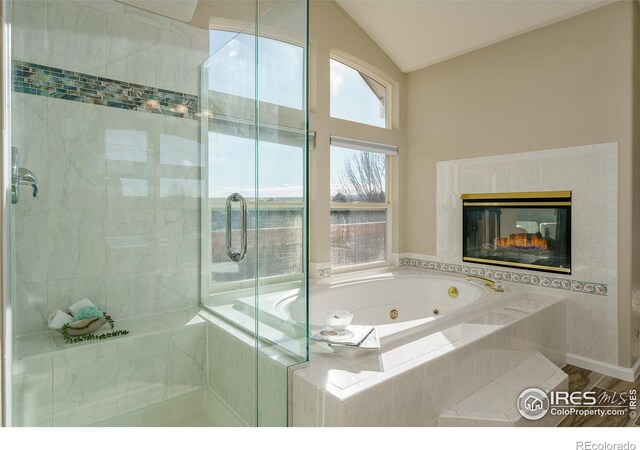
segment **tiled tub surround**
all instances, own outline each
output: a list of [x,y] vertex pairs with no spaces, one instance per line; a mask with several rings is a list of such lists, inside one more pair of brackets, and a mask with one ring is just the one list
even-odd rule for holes
[[488,310],[442,331],[394,342],[378,351],[350,358],[316,349],[311,355],[309,366],[293,372],[293,425],[298,426],[417,426],[434,425],[441,414],[539,352],[558,365],[563,366],[566,349],[566,339],[564,326],[566,318],[566,301],[560,297],[538,294],[507,294],[513,300]]
[[[437,255],[401,254],[404,264],[441,271],[453,264],[453,271],[466,269],[481,271],[488,277],[505,281],[514,289],[551,288],[541,290],[560,291],[568,298],[568,349],[570,362],[581,365],[587,364],[601,371],[617,370],[618,297],[617,280],[618,259],[617,224],[618,187],[617,182],[618,160],[618,143],[607,143],[586,146],[486,157],[438,162],[437,170]],[[462,202],[459,195],[466,193],[545,191],[552,190],[572,190],[572,274],[568,276],[471,264],[461,265],[462,245]],[[612,375],[622,377],[620,373],[610,371]]]

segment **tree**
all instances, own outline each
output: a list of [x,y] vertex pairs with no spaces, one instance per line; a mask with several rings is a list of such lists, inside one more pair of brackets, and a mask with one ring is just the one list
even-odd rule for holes
[[349,200],[348,199],[347,195],[341,192],[337,192],[333,197],[332,201],[335,203],[345,203]]
[[[385,201],[386,179],[385,175],[386,171],[386,156],[378,153],[363,151],[356,151],[350,158],[345,161],[344,167],[340,173],[341,192],[347,192],[358,201],[364,203],[382,203]],[[336,194],[333,198],[337,197],[345,194]]]

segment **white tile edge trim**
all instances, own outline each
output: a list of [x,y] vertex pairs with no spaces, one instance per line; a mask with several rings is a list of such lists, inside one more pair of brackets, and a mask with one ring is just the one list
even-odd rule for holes
[[624,367],[603,362],[570,353],[567,353],[567,363],[575,366],[594,371],[626,381],[633,382],[637,378],[640,373],[640,359],[630,368]]
[[310,278],[315,279],[329,278],[331,275],[331,262],[309,262],[309,272]]

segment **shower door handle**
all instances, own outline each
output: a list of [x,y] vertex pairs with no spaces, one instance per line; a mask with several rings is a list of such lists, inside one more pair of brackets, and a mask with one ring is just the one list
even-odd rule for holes
[[[227,198],[225,206],[226,206],[226,251],[229,258],[235,262],[239,262],[243,260],[246,254],[247,248],[247,207],[245,198],[238,193],[233,193]],[[233,202],[240,202],[241,210],[240,226],[241,230],[241,252],[232,252],[232,231],[231,227],[232,223],[231,216],[231,207]]]
[[27,169],[19,166],[19,152],[16,147],[12,147],[11,176],[12,204],[17,204],[19,200],[19,185],[30,185],[33,190],[33,197],[37,199],[39,196],[39,183],[37,178],[34,173]]

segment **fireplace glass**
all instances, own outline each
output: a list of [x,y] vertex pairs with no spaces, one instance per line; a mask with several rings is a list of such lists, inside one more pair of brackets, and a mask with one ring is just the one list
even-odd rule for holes
[[567,191],[553,192],[489,194],[465,194],[461,197],[463,201],[463,261],[566,274],[571,274],[571,192]]

